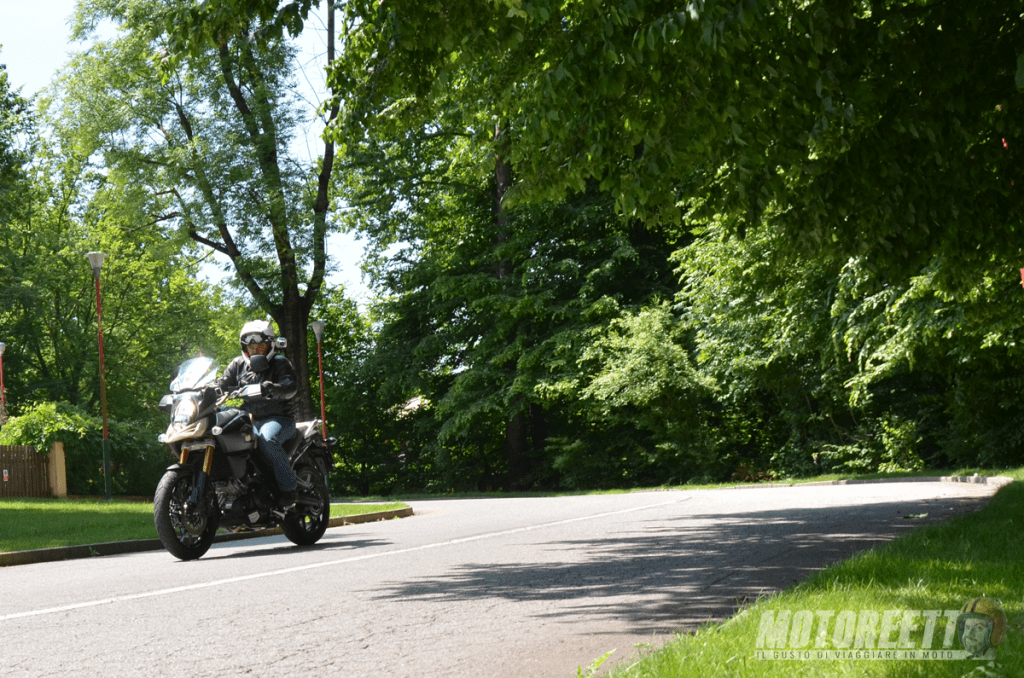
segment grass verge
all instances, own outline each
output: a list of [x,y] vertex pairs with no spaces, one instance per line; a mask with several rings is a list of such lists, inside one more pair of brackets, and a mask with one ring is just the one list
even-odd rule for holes
[[[153,506],[151,502],[107,501],[99,499],[18,499],[14,500],[0,500],[0,552],[6,552],[157,538],[153,520]],[[331,517],[363,514],[404,508],[408,505],[398,501],[378,504],[332,504]]]
[[[1002,488],[982,510],[935,525],[923,527],[899,539],[818,572],[804,582],[776,596],[764,598],[724,623],[707,625],[691,635],[682,635],[630,666],[619,667],[609,675],[615,678],[723,677],[766,678],[780,675],[826,677],[867,676],[902,677],[1024,676],[1024,483],[1016,482]],[[969,600],[980,595],[1000,600],[1010,624],[994,665],[976,660],[862,660],[853,659],[800,661],[755,659],[760,634],[762,647],[771,648],[771,637],[761,623],[780,619],[782,613],[829,611],[835,614],[849,610],[872,622],[871,610],[882,618],[886,610],[920,611],[909,623],[908,646],[923,650],[927,619],[919,613],[928,610],[957,611]],[[943,649],[948,629],[945,617],[939,617],[933,631],[931,649]],[[825,648],[836,649],[836,621],[826,625]],[[816,616],[806,649],[814,650],[819,640],[820,618]],[[876,648],[883,627],[879,624],[875,638],[866,632],[863,648]],[[1024,470],[999,473],[1020,480]],[[791,636],[775,647],[792,648]],[[961,650],[959,642],[951,635],[951,650]],[[899,643],[901,627],[888,638]],[[797,646],[803,635],[796,633]]]

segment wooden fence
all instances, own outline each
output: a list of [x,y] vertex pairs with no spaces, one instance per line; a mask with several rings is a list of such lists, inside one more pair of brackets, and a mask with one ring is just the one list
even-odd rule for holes
[[49,455],[38,453],[34,448],[26,446],[0,446],[0,498],[67,496],[65,460],[62,443],[55,443]]

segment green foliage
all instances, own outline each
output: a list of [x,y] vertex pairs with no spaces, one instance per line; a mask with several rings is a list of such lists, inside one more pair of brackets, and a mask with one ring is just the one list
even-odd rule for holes
[[[571,434],[568,445],[579,435],[592,440],[576,423],[586,419],[583,409],[604,407],[599,396],[582,406],[578,396],[588,376],[580,360],[596,365],[598,356],[583,360],[583,351],[597,340],[607,322],[670,290],[671,276],[665,261],[669,247],[662,236],[616,220],[605,197],[593,193],[562,204],[509,211],[507,232],[496,243],[490,218],[470,197],[450,196],[442,227],[423,234],[416,258],[388,272],[385,279],[393,296],[386,303],[375,352],[392,368],[391,387],[407,396],[425,395],[439,426],[432,448],[442,486],[468,490],[505,486],[508,436],[518,436],[523,443],[526,486],[557,486],[559,476],[571,472],[564,464],[556,469],[547,439]],[[614,486],[639,482],[635,475],[610,481]],[[622,419],[619,423],[633,431],[636,423]],[[590,454],[599,458],[603,441]],[[452,209],[461,203],[464,217]],[[597,438],[610,442],[617,434]]]
[[713,380],[697,371],[690,360],[685,329],[665,304],[613,318],[581,353],[577,366],[577,415],[585,421],[585,433],[573,441],[562,437],[552,444],[557,453],[553,465],[563,476],[563,485],[576,488],[682,484],[696,477],[705,482],[727,478],[731,454],[720,446],[722,439],[714,430],[718,410],[715,398],[717,387]]
[[369,319],[360,313],[353,301],[345,298],[341,290],[327,289],[316,309],[317,317],[325,321],[326,325],[322,342],[327,410],[328,435],[339,440],[335,449],[336,467],[331,477],[332,491],[338,495],[392,494],[403,491],[422,491],[428,484],[430,460],[422,451],[428,437],[421,432],[423,419],[429,419],[429,406],[420,399],[411,402],[407,396],[386,387],[392,367],[373,355],[374,335]]
[[[64,444],[69,495],[103,495],[105,491],[103,475],[103,432],[101,420],[70,404],[47,402],[24,408],[24,414],[9,420],[0,433],[0,445],[27,445],[48,453],[55,441]],[[165,468],[173,461],[165,447],[156,442],[156,430],[148,425],[109,419],[108,425],[111,466],[111,485],[113,493],[120,495],[151,496]]]
[[99,411],[99,369],[97,299],[92,270],[84,254],[93,249],[107,253],[101,273],[103,324],[109,411],[115,419],[155,418],[155,404],[166,388],[169,373],[182,360],[196,353],[220,351],[221,347],[210,335],[210,325],[233,304],[196,279],[200,263],[193,252],[151,230],[134,227],[146,214],[118,203],[118,191],[107,178],[94,174],[78,155],[58,145],[59,139],[40,141],[23,200],[27,208],[0,231],[0,324],[8,347],[4,356],[9,405],[15,414],[24,403],[35,401],[59,401]]
[[938,273],[946,264],[936,259],[906,281],[875,269],[869,257],[854,257],[841,264],[807,256],[793,256],[782,233],[761,231],[740,240],[727,238],[718,224],[710,222],[696,242],[676,254],[686,285],[679,297],[686,321],[696,332],[697,364],[721,384],[732,433],[757,432],[758,439],[734,438],[742,457],[782,475],[803,475],[834,469],[868,471],[966,463],[1016,463],[1022,453],[1020,433],[1008,414],[1020,404],[1017,309],[1010,281],[998,273],[1012,264],[1002,253],[993,255],[984,275],[967,294],[953,294],[943,288]]
[[914,421],[906,421],[899,417],[882,417],[879,421],[881,429],[880,435],[882,446],[885,451],[885,459],[878,467],[878,471],[885,473],[912,471],[921,471],[924,467],[923,460],[916,454],[915,448],[922,440],[917,434],[918,423]]
[[34,120],[27,103],[17,91],[11,89],[6,65],[0,63],[0,225],[5,226],[14,216],[23,212],[24,208],[23,194],[26,184],[25,167],[29,159],[29,149],[25,148],[25,141],[32,131],[34,124]]
[[96,429],[97,425],[101,426],[97,419],[69,405],[54,403],[43,403],[33,407],[25,415],[11,419],[2,431],[3,440],[8,444],[28,445],[42,451],[48,451],[54,442],[61,442],[70,445],[84,437],[87,433]]
[[[62,133],[82,158],[102,158],[105,185],[110,192],[107,215],[131,214],[140,225],[182,248],[183,240],[227,257],[237,287],[249,295],[261,315],[270,315],[292,347],[305,347],[310,310],[318,297],[327,271],[326,238],[333,225],[330,220],[334,147],[326,141],[320,156],[305,162],[294,156],[293,135],[313,114],[301,107],[293,65],[296,46],[284,37],[283,28],[296,32],[309,9],[293,3],[281,10],[284,24],[247,2],[197,6],[172,0],[133,0],[127,3],[95,0],[79,4],[72,37],[89,38],[99,22],[110,21],[117,29],[113,38],[74,56],[64,71],[51,107]],[[308,354],[298,351],[290,355],[299,377],[298,409],[310,416]],[[327,111],[323,123],[330,124],[337,111]]]
[[[1014,461],[1022,450],[1009,412],[1016,408],[1019,304],[1007,285],[1022,256],[1015,236],[1020,217],[1013,170],[1023,100],[1015,86],[1019,7],[897,2],[871,7],[819,2],[798,5],[706,2],[687,9],[652,1],[601,5],[502,2],[488,7],[352,5],[362,18],[334,72],[349,124],[332,131],[386,175],[386,191],[355,183],[379,217],[360,215],[358,227],[383,243],[414,242],[407,256],[432,260],[418,269],[378,260],[387,289],[416,290],[388,311],[394,320],[429,329],[428,340],[401,346],[434,355],[426,365],[444,366],[443,399],[432,394],[445,436],[467,448],[487,447],[463,432],[492,438],[491,453],[467,453],[489,468],[506,424],[536,405],[542,409],[559,475],[575,484],[621,482],[664,458],[687,459],[709,477],[763,470],[779,475],[805,475],[830,467],[913,468],[926,463]],[[498,154],[516,177],[501,206],[529,210],[588,188],[612,196],[617,214],[637,219],[648,229],[685,218],[698,237],[676,253],[684,287],[678,297],[680,326],[657,334],[621,323],[648,317],[620,302],[554,306],[545,286],[530,287],[529,304],[515,304],[492,271],[516,273],[516,257],[545,251],[516,229],[499,234],[486,203],[439,201],[432,185],[487,187]],[[588,320],[535,345],[520,320],[530,318],[530,331],[549,326],[569,307]],[[536,261],[554,281],[583,257]],[[462,250],[475,253],[476,274],[460,276]],[[681,381],[715,387],[681,392]],[[1000,397],[970,398],[995,385]],[[583,238],[594,244],[601,238],[592,228]]]
[[[452,3],[353,3],[360,21],[333,73],[348,122],[331,130],[339,138],[358,140],[369,130],[393,126],[400,113],[446,103],[465,106],[501,125],[513,139],[505,154],[517,177],[509,197],[523,202],[559,199],[594,180],[614,196],[619,213],[648,223],[678,222],[684,214],[726,218],[734,234],[760,225],[787,233],[789,249],[839,257],[870,253],[875,265],[906,272],[922,265],[936,249],[959,253],[959,263],[942,272],[945,284],[971,284],[970,266],[1013,239],[1019,222],[1018,173],[1024,93],[1017,87],[1021,2],[984,4],[897,1],[864,5],[849,2],[763,3],[729,0],[691,3],[685,8],[659,0],[623,0],[604,4],[506,0],[485,6],[467,0]],[[469,136],[476,155],[486,155],[493,124]]]
[[844,383],[849,373],[847,361],[839,359],[838,346],[832,339],[829,299],[835,295],[832,267],[806,258],[786,259],[784,235],[760,230],[741,240],[727,237],[719,223],[708,223],[691,245],[674,253],[684,285],[678,296],[683,324],[693,332],[695,362],[701,373],[719,385],[717,400],[722,409],[720,430],[722,448],[734,450],[738,459],[755,469],[770,469],[777,475],[805,475],[818,471],[814,458],[822,445],[847,445],[858,435],[856,417],[845,402]]
[[577,678],[592,678],[597,673],[601,666],[616,650],[611,650],[595,660],[591,664],[587,669],[585,674],[582,666],[577,666]]
[[249,31],[254,41],[267,41],[280,39],[285,31],[294,36],[300,33],[312,7],[319,3],[315,0],[298,0],[285,3],[270,3],[263,0],[228,0],[215,3],[177,4],[169,7],[161,22],[156,24],[155,29],[163,29],[169,37],[168,41],[173,53],[199,56],[205,47],[218,44],[223,36]]
[[[394,351],[408,365],[403,380],[428,394],[441,424],[438,442],[462,448],[441,456],[467,478],[484,478],[501,459],[500,441],[523,419],[543,412],[542,481],[581,485],[638,483],[638,478],[728,477],[730,473],[804,475],[847,465],[876,469],[993,457],[994,439],[963,458],[955,441],[992,434],[992,426],[974,428],[954,395],[1016,354],[1015,306],[1005,303],[1005,273],[1020,250],[971,241],[971,253],[999,249],[994,257],[963,255],[963,229],[978,220],[1007,226],[984,236],[1011,238],[1019,213],[1005,198],[1007,162],[1017,146],[988,144],[997,117],[1007,130],[1009,103],[998,103],[1007,74],[982,69],[983,60],[959,60],[954,45],[975,44],[984,30],[1000,36],[982,49],[1000,64],[1012,46],[1011,12],[991,6],[960,22],[962,7],[892,3],[870,12],[845,4],[765,5],[708,2],[684,12],[659,2],[563,5],[507,2],[484,8],[352,5],[362,18],[334,72],[348,124],[331,131],[347,144],[356,171],[348,175],[354,226],[377,242],[376,279],[391,293],[378,351]],[[584,242],[595,252],[606,242],[599,228],[573,233],[551,220],[536,238],[527,216],[583,191],[613,197],[615,210],[667,241],[684,213],[697,238],[676,253],[682,282],[677,317],[652,330],[651,296],[630,295],[629,275],[610,276],[601,296],[574,284],[573,270],[611,271],[631,256],[624,247],[598,264],[561,244]],[[491,204],[496,155],[512,166],[515,180],[501,202],[504,231]],[[978,98],[950,107],[944,103],[967,78]],[[908,102],[904,83],[913,82],[923,101]],[[402,256],[385,256],[388,245],[410,243]],[[530,261],[530,277],[520,277],[519,261]],[[972,29],[934,30],[951,22]],[[1012,460],[1017,445],[996,455]],[[666,283],[662,300],[678,290]]]
[[[46,164],[32,213],[4,235],[0,322],[19,329],[27,350],[14,352],[19,393],[94,405],[96,371],[82,355],[91,331],[86,273],[73,264],[86,237],[117,253],[118,276],[150,282],[126,298],[107,349],[157,371],[119,378],[117,412],[134,412],[180,346],[211,350],[181,329],[194,316],[228,356],[234,351],[230,323],[203,316],[204,290],[187,285],[194,265],[187,251],[169,270],[158,265],[184,236],[231,256],[240,282],[297,347],[308,347],[305,325],[314,306],[331,328],[325,347],[328,421],[341,442],[335,490],[363,493],[407,488],[602,487],[804,475],[835,469],[892,470],[934,465],[1022,463],[1024,438],[1015,416],[1024,407],[1019,289],[1021,201],[1022,3],[705,1],[682,6],[660,0],[403,3],[353,2],[329,10],[341,16],[342,55],[329,69],[334,98],[326,137],[339,143],[340,171],[331,172],[332,144],[314,172],[279,161],[298,111],[289,95],[288,42],[320,3],[235,0],[219,3],[93,0],[80,11],[80,35],[105,16],[119,24],[118,38],[77,57],[53,106],[67,123],[55,137],[68,162]],[[320,304],[325,233],[335,225],[356,231],[368,242],[367,272],[382,297],[366,318],[332,289]],[[184,315],[164,324],[172,308],[155,302],[152,314],[126,312],[151,299],[175,300]],[[328,198],[336,189],[350,207],[332,221]],[[87,163],[98,150],[107,165],[84,183]],[[61,252],[48,278],[41,251]],[[142,222],[153,237],[127,236]],[[51,317],[55,331],[30,320]]]

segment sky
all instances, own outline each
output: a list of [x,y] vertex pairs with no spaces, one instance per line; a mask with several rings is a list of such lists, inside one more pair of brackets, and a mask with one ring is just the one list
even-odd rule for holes
[[[69,42],[69,23],[74,11],[75,0],[0,0],[0,63],[6,64],[9,81],[13,88],[22,87],[21,94],[27,98],[45,88],[72,52],[83,50],[87,45]],[[369,293],[362,280],[359,264],[363,248],[353,236],[344,234],[330,236],[328,243],[328,255],[338,271],[329,277],[330,283],[344,285],[347,295],[364,305],[369,299]],[[318,99],[318,90],[322,90],[323,78],[317,58],[325,53],[323,46],[323,22],[311,16],[303,33],[302,51],[299,61],[310,87],[306,95],[310,99]],[[207,266],[204,271],[207,278],[217,282],[222,276],[215,266]],[[306,143],[300,139],[297,152],[305,153]],[[308,140],[315,149],[315,137]],[[313,129],[310,134],[315,135],[318,130]]]

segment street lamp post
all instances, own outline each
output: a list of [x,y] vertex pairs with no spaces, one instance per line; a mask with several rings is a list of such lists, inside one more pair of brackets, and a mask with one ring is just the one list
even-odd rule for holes
[[103,468],[105,488],[105,494],[107,501],[112,501],[111,484],[111,464],[109,448],[109,439],[106,394],[104,347],[103,343],[100,274],[105,254],[101,252],[91,252],[86,255],[93,269],[95,286],[98,329],[99,365],[101,409],[103,432]]
[[319,320],[311,323],[317,342],[318,351],[319,371],[320,397],[322,430],[323,440],[327,440],[326,431],[325,406],[324,399],[324,384],[322,354],[322,335],[325,323]]

